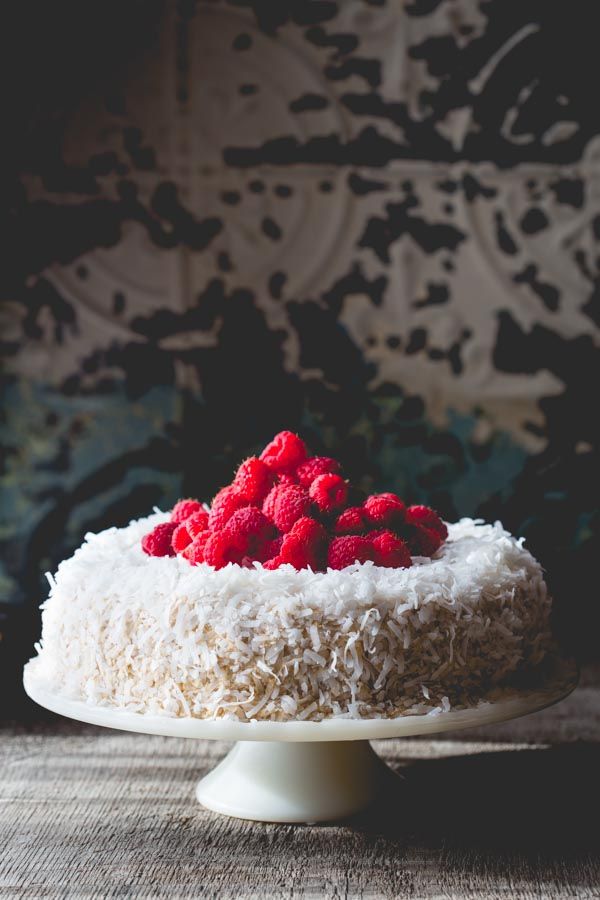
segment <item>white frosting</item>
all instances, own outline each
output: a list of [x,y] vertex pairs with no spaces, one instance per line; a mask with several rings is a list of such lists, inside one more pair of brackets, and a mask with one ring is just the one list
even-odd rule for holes
[[367,563],[321,574],[285,566],[273,571],[231,565],[217,571],[205,564],[194,567],[181,558],[150,558],[141,551],[140,537],[169,516],[159,513],[125,527],[87,535],[84,545],[58,567],[43,614],[43,632],[37,673],[49,687],[71,697],[148,713],[285,720],[334,716],[398,715],[404,712],[429,712],[469,703],[515,670],[540,662],[550,645],[548,621],[550,602],[539,563],[499,524],[485,525],[466,518],[449,527],[449,539],[433,559],[417,558],[410,569],[386,569]]

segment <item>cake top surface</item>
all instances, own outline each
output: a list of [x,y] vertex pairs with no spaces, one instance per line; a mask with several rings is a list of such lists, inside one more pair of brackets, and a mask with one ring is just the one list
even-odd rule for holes
[[180,557],[148,557],[141,548],[140,539],[148,530],[169,519],[169,513],[156,512],[123,528],[111,528],[96,534],[88,534],[83,544],[71,558],[61,563],[55,577],[49,576],[52,597],[62,597],[70,604],[79,605],[142,607],[158,613],[175,598],[184,597],[197,602],[207,616],[247,615],[250,609],[287,611],[304,609],[309,616],[316,605],[338,617],[358,608],[391,605],[425,606],[432,601],[449,605],[476,603],[487,592],[510,591],[517,583],[542,579],[541,568],[525,548],[498,523],[492,525],[466,518],[448,526],[449,538],[433,558],[414,558],[411,568],[383,568],[369,561],[348,566],[343,569],[320,572],[283,565],[274,570],[266,570],[259,562],[247,567],[231,563],[217,570],[205,563],[193,566]]

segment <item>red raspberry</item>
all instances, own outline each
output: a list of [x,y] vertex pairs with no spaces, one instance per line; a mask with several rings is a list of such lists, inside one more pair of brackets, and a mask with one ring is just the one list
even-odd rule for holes
[[149,533],[143,536],[141,543],[142,548],[145,553],[151,556],[161,557],[164,556],[174,556],[175,552],[171,545],[173,533],[177,526],[177,522],[167,522],[159,524]]
[[308,459],[297,467],[296,473],[299,483],[308,488],[318,476],[331,473],[338,474],[341,468],[337,460],[327,457],[314,456]]
[[306,489],[299,485],[278,486],[269,493],[263,505],[263,511],[267,517],[271,519],[281,532],[287,533],[298,519],[309,512],[311,504],[310,498]]
[[209,531],[204,531],[199,533],[189,545],[185,549],[182,554],[192,565],[196,565],[205,561],[204,552],[205,546],[211,534]]
[[281,486],[295,485],[299,483],[297,478],[296,478],[295,474],[284,473],[280,473],[277,477],[277,484]]
[[208,522],[208,526],[211,531],[217,531],[222,529],[234,512],[249,505],[248,501],[241,495],[235,486],[229,486],[219,491],[213,501],[209,515]]
[[181,554],[192,541],[192,537],[189,532],[185,522],[177,525],[173,533],[171,543],[173,549],[176,554]]
[[391,531],[387,530],[378,533],[376,536],[371,535],[370,537],[375,550],[375,561],[376,565],[384,567],[410,567],[412,563],[409,547],[406,543]]
[[267,561],[279,555],[284,537],[280,535],[272,540],[266,541],[262,548],[260,557],[261,561]]
[[373,525],[381,527],[394,529],[401,525],[404,520],[405,506],[402,500],[393,493],[382,493],[380,494],[372,495],[364,502],[363,507],[368,520]]
[[448,535],[447,528],[437,512],[428,506],[420,505],[414,505],[407,508],[406,513],[406,522],[410,524],[421,525],[432,529],[437,532],[440,537],[445,540]]
[[253,505],[260,505],[269,492],[273,484],[273,472],[263,461],[255,457],[250,457],[241,464],[237,471],[233,484],[243,498]]
[[392,534],[396,534],[389,529],[380,529],[378,530],[373,530],[368,532],[368,539],[372,542],[377,538],[383,535]]
[[297,520],[288,534],[284,536],[279,556],[283,563],[290,563],[297,569],[310,568],[316,571],[323,568],[325,550],[327,538],[327,533],[323,525],[311,518],[306,516]]
[[362,507],[349,507],[341,513],[334,524],[334,532],[339,535],[354,534],[359,534],[367,529],[367,521]]
[[347,500],[348,492],[348,485],[340,475],[331,473],[320,475],[311,483],[309,490],[310,497],[322,513],[331,513],[341,508]]
[[375,557],[375,550],[370,538],[359,536],[343,536],[334,538],[330,543],[327,560],[328,567],[335,569],[342,569],[356,562],[363,563],[369,560],[373,561]]
[[183,522],[192,515],[202,510],[202,505],[199,501],[192,499],[183,499],[176,503],[171,512],[171,521],[177,523],[181,523]]
[[223,487],[217,492],[212,501],[211,506],[218,505],[223,499],[229,495],[233,486],[230,484]]
[[270,468],[277,472],[293,473],[297,468],[307,457],[307,450],[303,441],[295,434],[289,431],[282,431],[276,435],[263,451],[260,457]]
[[185,523],[185,525],[192,539],[194,538],[200,533],[208,529],[208,524],[209,514],[203,509],[188,518]]
[[241,563],[242,559],[245,554],[236,546],[235,538],[225,530],[210,533],[204,546],[204,561],[211,565],[216,569],[220,569],[229,563]]
[[235,511],[221,533],[228,536],[233,547],[249,557],[260,555],[264,544],[273,537],[275,530],[270,520],[256,507],[248,507]]
[[443,542],[439,534],[432,529],[425,526],[417,525],[411,526],[407,540],[412,554],[418,556],[424,556],[431,557],[439,548]]
[[262,505],[262,511],[269,519],[273,520],[275,513],[275,503],[280,492],[284,486],[277,485],[271,489],[271,490],[265,499]]

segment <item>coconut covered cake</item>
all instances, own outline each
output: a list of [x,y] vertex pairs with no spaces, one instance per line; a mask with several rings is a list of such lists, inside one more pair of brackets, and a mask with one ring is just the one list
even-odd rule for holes
[[538,666],[552,647],[549,620],[551,603],[540,566],[522,544],[499,525],[468,519],[446,525],[429,506],[407,506],[392,492],[362,498],[343,477],[336,460],[311,456],[298,436],[283,431],[257,456],[243,462],[231,484],[219,492],[209,507],[191,498],[124,527],[87,535],[82,546],[49,577],[51,592],[43,607],[43,631],[31,676],[51,690],[73,699],[150,714],[271,721],[316,720],[339,716],[358,718],[432,713],[475,704],[491,690]]

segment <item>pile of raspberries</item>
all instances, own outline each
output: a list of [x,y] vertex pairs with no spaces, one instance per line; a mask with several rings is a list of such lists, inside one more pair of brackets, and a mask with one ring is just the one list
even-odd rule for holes
[[335,459],[321,456],[309,456],[304,442],[294,433],[282,430],[265,448],[259,457],[250,457],[241,464],[232,483],[218,491],[209,509],[193,498],[180,500],[172,510],[170,521],[159,525],[142,539],[142,549],[151,556],[182,556],[192,564],[207,563],[219,570],[230,562],[249,567],[257,560],[266,569],[272,570],[289,563],[296,569],[323,571],[327,568],[339,570],[356,562],[372,561],[376,565],[386,567],[411,567],[413,556],[433,556],[448,535],[446,527],[436,512],[427,506],[407,506],[393,493],[374,494],[360,502],[340,472],[340,465]]

